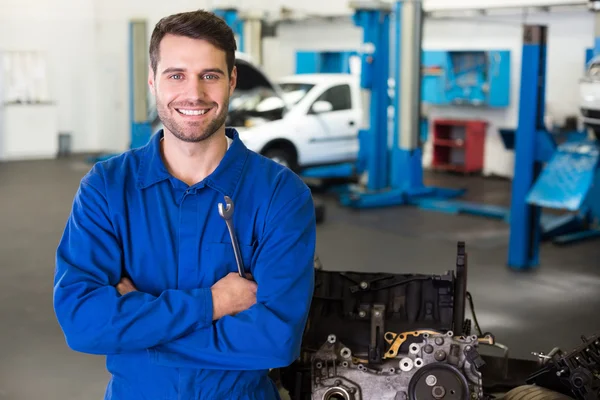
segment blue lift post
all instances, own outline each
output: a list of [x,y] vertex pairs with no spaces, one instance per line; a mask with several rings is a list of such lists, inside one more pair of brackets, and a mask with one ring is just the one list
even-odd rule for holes
[[522,57],[519,119],[515,142],[515,173],[513,177],[510,218],[510,232],[508,265],[515,269],[526,269],[536,267],[539,262],[540,224],[541,208],[527,203],[527,196],[542,168],[536,145],[539,136],[546,134],[544,124],[546,69],[547,26],[524,26],[524,40]]
[[[366,208],[410,204],[417,199],[422,200],[446,199],[460,195],[464,191],[424,187],[422,177],[422,158],[419,140],[422,123],[420,117],[420,71],[423,9],[421,0],[395,1],[393,13],[389,3],[378,1],[350,4],[355,10],[354,22],[362,28],[364,37],[361,54],[361,86],[363,93],[365,116],[359,135],[360,147],[357,168],[358,173],[367,172],[367,187],[351,187],[349,193],[341,193],[340,200],[343,205],[358,208]],[[390,53],[396,54],[393,65],[395,71],[405,71],[395,75],[397,82],[394,102],[395,116],[393,142],[390,150],[387,110],[389,106],[388,79],[390,75]],[[390,21],[392,15],[395,35],[394,51],[390,52]]]
[[361,52],[361,72],[360,83],[362,91],[363,109],[367,111],[359,133],[359,162],[357,167],[359,171],[368,171],[368,190],[375,191],[385,188],[388,182],[388,134],[387,111],[389,100],[387,82],[386,78],[389,74],[389,34],[390,12],[389,6],[376,3],[362,3],[353,16],[356,25],[362,28],[364,47]]

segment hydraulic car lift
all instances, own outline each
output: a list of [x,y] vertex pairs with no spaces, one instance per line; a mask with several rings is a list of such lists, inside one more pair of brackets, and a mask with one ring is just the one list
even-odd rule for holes
[[[340,202],[346,206],[360,208],[402,205],[415,205],[421,208],[455,214],[462,213],[505,219],[508,212],[506,208],[455,200],[466,191],[425,186],[423,182],[420,105],[421,101],[421,78],[422,31],[423,13],[422,0],[399,0],[392,5],[379,1],[350,3],[355,10],[354,19],[356,25],[363,29],[363,47],[361,51],[361,87],[363,91],[364,120],[359,133],[359,154],[357,163],[313,168],[303,171],[302,176],[308,178],[346,177],[361,174],[367,177],[367,185],[352,185],[340,190]],[[393,139],[389,140],[387,111],[389,102],[388,83],[390,68],[389,52],[394,56],[392,66],[395,81]],[[394,43],[390,46],[390,25],[393,25]]]
[[[464,191],[427,187],[423,185],[422,152],[420,146],[420,78],[423,10],[421,0],[404,0],[394,2],[393,12],[390,4],[380,1],[350,3],[355,12],[354,23],[363,29],[363,48],[361,52],[361,85],[364,109],[362,125],[359,134],[360,149],[357,163],[354,167],[356,172],[367,176],[367,186],[351,186],[348,193],[341,193],[340,202],[347,206],[361,208],[408,204],[428,199],[445,199],[459,195]],[[390,74],[390,23],[394,28],[395,35],[393,71],[395,71],[394,132],[390,150],[387,113],[389,104],[388,81]],[[302,175],[310,177],[319,177],[319,171],[311,170]]]
[[[515,139],[515,172],[512,187],[508,265],[512,268],[520,270],[533,268],[539,265],[539,248],[541,239],[550,239],[561,244],[600,236],[600,230],[593,227],[600,216],[600,175],[598,171],[600,160],[600,146],[596,138],[582,138],[574,135],[558,146],[555,136],[546,131],[544,126],[545,104],[547,28],[543,26],[525,26],[521,81],[519,121]],[[558,217],[542,216],[542,208],[567,211]]]

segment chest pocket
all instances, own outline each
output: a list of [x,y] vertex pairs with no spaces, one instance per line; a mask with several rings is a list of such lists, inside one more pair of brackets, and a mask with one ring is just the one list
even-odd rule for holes
[[[203,245],[200,266],[201,264],[200,273],[203,286],[210,286],[231,272],[237,273],[238,269],[233,247],[230,242],[210,242]],[[253,267],[252,263],[254,251],[254,247],[240,243],[239,244],[241,255],[245,272],[248,273],[253,273]]]

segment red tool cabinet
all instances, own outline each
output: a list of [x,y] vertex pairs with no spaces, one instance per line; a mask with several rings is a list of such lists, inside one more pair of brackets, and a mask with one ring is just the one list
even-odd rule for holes
[[487,124],[485,121],[473,120],[457,120],[441,119],[439,120],[434,120],[432,129],[433,137],[433,158],[432,167],[436,170],[451,171],[465,173],[471,173],[483,171],[484,159],[485,140]]

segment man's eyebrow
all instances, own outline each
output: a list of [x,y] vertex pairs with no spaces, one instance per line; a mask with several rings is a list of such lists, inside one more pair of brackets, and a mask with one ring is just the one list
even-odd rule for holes
[[165,68],[167,69],[163,70],[162,74],[167,74],[177,72],[175,73],[184,72],[186,71],[182,68],[172,67],[168,68]]
[[201,72],[201,74],[210,73],[217,73],[223,75],[225,75],[225,72],[222,70],[218,68],[209,68],[211,69],[206,69]]
[[[161,74],[178,73],[184,72],[187,71],[183,68],[173,67],[169,67],[171,68],[166,68]],[[200,72],[200,75],[208,73],[217,73],[225,76],[225,72],[219,68],[208,68],[210,69],[205,69]]]

